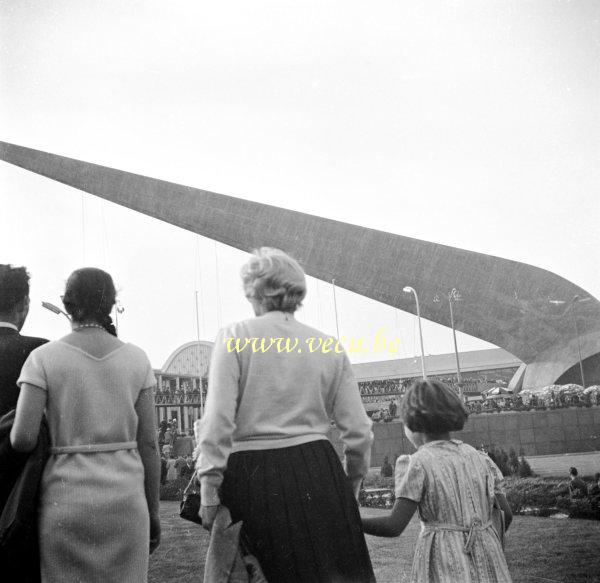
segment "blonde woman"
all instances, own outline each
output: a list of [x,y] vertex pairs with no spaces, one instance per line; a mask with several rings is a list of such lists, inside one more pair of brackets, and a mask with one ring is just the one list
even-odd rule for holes
[[[228,506],[234,521],[243,520],[242,534],[253,554],[259,559],[268,582],[333,581],[358,582],[375,581],[361,525],[356,499],[361,481],[368,469],[372,439],[371,423],[365,412],[348,358],[330,337],[297,321],[293,315],[306,295],[305,274],[296,260],[276,249],[260,248],[249,260],[241,272],[245,295],[253,306],[256,317],[227,326],[218,333],[212,356],[205,416],[195,427],[198,446],[197,468],[201,484],[203,525],[210,530],[219,504]],[[345,471],[327,437],[332,419],[339,428],[345,451]]]

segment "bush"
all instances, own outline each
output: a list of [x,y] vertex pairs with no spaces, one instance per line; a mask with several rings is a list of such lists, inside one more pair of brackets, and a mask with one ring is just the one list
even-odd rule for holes
[[534,475],[530,465],[527,461],[523,455],[518,461],[517,471],[517,475],[522,478],[532,477]]
[[531,507],[539,509],[546,508],[554,511],[557,507],[557,501],[559,497],[568,497],[568,485],[567,481],[563,480],[536,478],[518,478],[512,477],[506,479],[505,485],[507,499],[514,513],[520,513],[524,508]]
[[379,473],[371,472],[370,471],[363,481],[362,488],[389,488],[394,489],[394,477],[381,477]]
[[498,467],[504,476],[510,476],[512,472],[509,463],[509,456],[503,449],[499,448],[491,447],[488,453],[489,456],[494,462]]
[[187,486],[189,482],[189,478],[177,478],[174,480],[166,483],[160,487],[160,500],[181,501],[183,496],[183,491]]

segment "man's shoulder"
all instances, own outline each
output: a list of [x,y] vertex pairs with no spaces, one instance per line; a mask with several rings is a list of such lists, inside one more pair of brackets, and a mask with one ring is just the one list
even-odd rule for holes
[[4,356],[10,360],[14,358],[25,358],[34,350],[48,343],[48,340],[43,338],[29,336],[25,336],[20,334],[12,334],[8,336],[2,336],[0,339],[0,351]]
[[24,345],[30,346],[32,350],[40,346],[49,342],[49,340],[44,338],[38,337],[19,335],[19,337]]

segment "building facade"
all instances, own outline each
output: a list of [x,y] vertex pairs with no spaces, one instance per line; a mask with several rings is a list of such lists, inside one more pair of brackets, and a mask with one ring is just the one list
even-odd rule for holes
[[180,347],[170,355],[162,369],[154,371],[157,383],[157,388],[155,398],[155,403],[157,426],[162,421],[172,422],[175,420],[179,433],[192,434],[194,422],[201,417],[206,396],[210,358],[213,343],[204,341],[188,343]]
[[[162,369],[156,369],[157,388],[155,400],[157,425],[162,421],[171,422],[175,419],[179,433],[192,434],[194,422],[201,417],[206,396],[210,358],[213,343],[205,341],[195,341],[181,346],[170,355]],[[358,382],[363,402],[369,411],[379,403],[398,399],[414,379],[421,377],[420,358],[407,358],[393,360],[354,364],[353,369]],[[493,386],[507,384],[522,362],[501,348],[460,353],[462,390],[465,395],[474,396]],[[425,363],[428,377],[438,379],[457,389],[455,357],[453,353],[428,356]]]

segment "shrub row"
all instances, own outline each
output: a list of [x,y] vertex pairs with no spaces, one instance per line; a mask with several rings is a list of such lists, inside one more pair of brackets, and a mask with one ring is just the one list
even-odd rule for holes
[[183,496],[183,492],[187,486],[189,482],[189,478],[177,478],[174,480],[166,483],[160,487],[160,500],[169,501],[181,501]]

